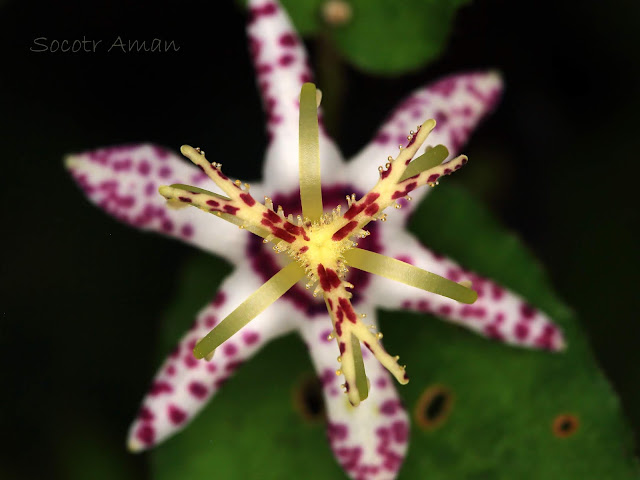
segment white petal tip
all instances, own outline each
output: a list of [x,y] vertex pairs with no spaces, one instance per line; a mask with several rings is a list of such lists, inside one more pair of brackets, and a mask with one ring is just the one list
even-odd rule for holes
[[143,445],[139,442],[134,439],[130,439],[127,443],[127,450],[131,453],[138,453],[144,450],[145,449]]
[[563,337],[560,337],[557,341],[554,346],[555,351],[560,353],[565,352],[568,346]]
[[73,155],[69,155],[65,157],[64,157],[63,161],[65,168],[70,169],[72,169],[78,165],[80,161],[78,157]]

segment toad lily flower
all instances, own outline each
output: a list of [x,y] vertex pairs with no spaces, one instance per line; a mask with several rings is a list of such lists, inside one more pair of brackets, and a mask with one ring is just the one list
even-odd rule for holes
[[275,252],[286,252],[295,261],[286,265],[196,344],[193,351],[195,357],[211,359],[215,350],[304,277],[308,278],[306,289],[316,285],[313,296],[322,293],[334,328],[327,340],[337,339],[340,355],[337,360],[343,365],[336,373],[345,377],[343,386],[351,404],[356,406],[367,397],[369,387],[365,374],[360,342],[402,383],[408,383],[407,372],[385,350],[380,343],[381,333],[374,334],[358,317],[351,303],[353,285],[345,280],[348,264],[358,269],[377,274],[466,303],[473,303],[477,297],[476,292],[450,280],[420,269],[408,263],[358,248],[354,238],[364,238],[370,234],[364,227],[373,220],[386,220],[385,209],[401,198],[410,199],[408,194],[418,187],[434,183],[442,176],[454,172],[468,161],[464,154],[442,165],[448,153],[445,147],[433,148],[413,161],[414,155],[435,125],[435,120],[430,120],[409,135],[407,147],[394,159],[390,156],[386,165],[379,168],[379,179],[374,188],[357,201],[355,193],[347,197],[348,209],[342,216],[340,204],[330,213],[324,213],[320,180],[319,132],[316,105],[317,91],[312,83],[304,83],[300,97],[299,163],[300,177],[300,197],[303,215],[295,222],[291,213],[287,219],[281,205],[276,213],[270,198],[265,196],[265,204],[258,203],[239,180],[233,182],[222,173],[220,164],[208,162],[201,150],[188,146],[182,146],[181,152],[204,171],[227,196],[179,184],[160,187],[159,191],[170,203],[180,206],[185,203],[213,213],[263,238],[264,244],[273,241]]
[[[427,250],[405,228],[410,214],[431,185],[467,162],[464,155],[445,162],[449,152],[439,142],[458,150],[478,122],[495,105],[501,89],[500,77],[490,72],[450,76],[415,93],[399,106],[368,146],[347,164],[317,121],[318,98],[303,46],[282,9],[273,1],[250,0],[249,40],[265,108],[270,142],[266,157],[263,183],[251,186],[227,179],[218,163],[210,163],[202,150],[184,146],[181,152],[200,168],[201,172],[166,150],[150,145],[109,148],[68,157],[67,166],[90,200],[123,222],[178,238],[224,258],[236,267],[212,300],[197,315],[194,324],[161,367],[130,431],[129,446],[134,452],[151,447],[187,425],[239,366],[272,339],[295,330],[303,337],[323,386],[331,447],[343,468],[352,478],[396,478],[408,446],[408,418],[389,375],[406,384],[406,369],[382,347],[375,317],[377,307],[427,312],[496,340],[529,348],[563,349],[562,335],[547,316],[504,288]],[[425,117],[437,119],[424,121],[414,134],[406,131]],[[220,193],[206,190],[212,179]],[[387,217],[383,211],[392,204],[396,207]],[[194,206],[198,208],[167,208],[166,201],[172,206]],[[403,143],[396,158],[388,156]],[[428,137],[435,146],[428,149],[424,140]],[[339,204],[347,196],[346,207]]]

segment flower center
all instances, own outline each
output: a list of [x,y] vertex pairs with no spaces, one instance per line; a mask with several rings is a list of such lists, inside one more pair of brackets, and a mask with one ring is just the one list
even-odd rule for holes
[[340,268],[342,253],[356,244],[347,238],[339,241],[332,240],[332,238],[337,229],[335,225],[336,221],[332,219],[327,223],[322,222],[314,224],[306,230],[310,240],[299,251],[299,260],[304,267],[308,267],[315,273],[319,265],[332,268]]

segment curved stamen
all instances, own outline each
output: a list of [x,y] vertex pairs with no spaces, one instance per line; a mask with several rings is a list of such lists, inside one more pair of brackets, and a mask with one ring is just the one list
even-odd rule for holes
[[401,182],[422,172],[437,166],[441,164],[446,159],[449,154],[448,149],[442,145],[437,145],[437,146],[430,148],[423,154],[417,158],[411,161],[398,181]]
[[195,345],[193,352],[194,356],[199,359],[207,357],[218,347],[241,329],[260,313],[284,294],[298,281],[305,275],[304,270],[295,262],[289,264],[272,277],[249,297]]
[[469,304],[474,303],[477,298],[477,293],[473,290],[457,283],[399,260],[370,251],[354,248],[343,254],[346,261],[353,267],[400,282],[440,295],[453,299],[459,302]]
[[323,213],[319,147],[319,134],[317,112],[317,102],[318,98],[315,85],[311,83],[305,83],[302,87],[300,97],[299,138],[299,165],[300,193],[303,215],[313,221],[319,220]]
[[365,371],[360,342],[356,335],[351,334],[351,346],[353,358],[353,363],[355,372],[356,384],[360,401],[365,400],[368,396],[368,382]]

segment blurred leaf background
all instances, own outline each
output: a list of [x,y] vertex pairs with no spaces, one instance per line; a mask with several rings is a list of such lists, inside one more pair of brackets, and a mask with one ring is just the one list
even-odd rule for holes
[[[2,253],[0,347],[2,358],[2,478],[151,478],[152,466],[149,455],[131,456],[123,449],[126,430],[163,353],[160,328],[194,254],[188,247],[124,227],[89,205],[61,167],[64,154],[119,143],[150,141],[175,148],[185,142],[199,145],[223,158],[228,175],[249,180],[259,178],[265,143],[262,115],[247,52],[243,11],[233,0],[183,3],[102,1],[53,3],[6,0],[0,4],[0,139],[3,157],[2,218],[5,232]],[[326,27],[317,13],[319,1],[286,2],[304,31],[322,83],[342,101],[334,109],[333,133],[347,157],[364,145],[390,109],[410,91],[439,76],[461,70],[496,68],[504,74],[507,90],[498,110],[478,131],[464,150],[474,162],[446,186],[458,184],[522,239],[545,267],[556,293],[572,306],[607,377],[620,398],[625,418],[636,434],[640,431],[638,352],[640,333],[637,310],[638,220],[635,185],[638,174],[637,113],[640,107],[638,60],[640,5],[623,0],[607,6],[595,1],[517,2],[482,1],[466,2],[355,2],[353,28]],[[34,38],[83,39],[103,40],[98,53],[30,53]],[[127,40],[160,38],[177,42],[181,51],[165,54],[106,52],[118,35]],[[453,336],[465,345],[477,340],[429,322],[436,335]],[[316,434],[319,459],[334,467],[326,443]],[[302,358],[302,346],[289,338],[280,344]],[[281,405],[281,416],[297,419],[293,405]],[[242,376],[225,394],[242,391]],[[610,442],[629,443],[622,432]],[[540,478],[564,478],[552,470]],[[451,343],[451,351],[465,352],[459,343]],[[426,473],[437,471],[437,465],[424,465]],[[284,380],[273,372],[273,387]],[[494,471],[476,478],[498,478]],[[541,385],[536,395],[555,387]],[[438,11],[445,22],[431,21]],[[198,433],[195,424],[185,438]],[[389,19],[382,29],[374,22]],[[227,268],[214,260],[212,268]]]

